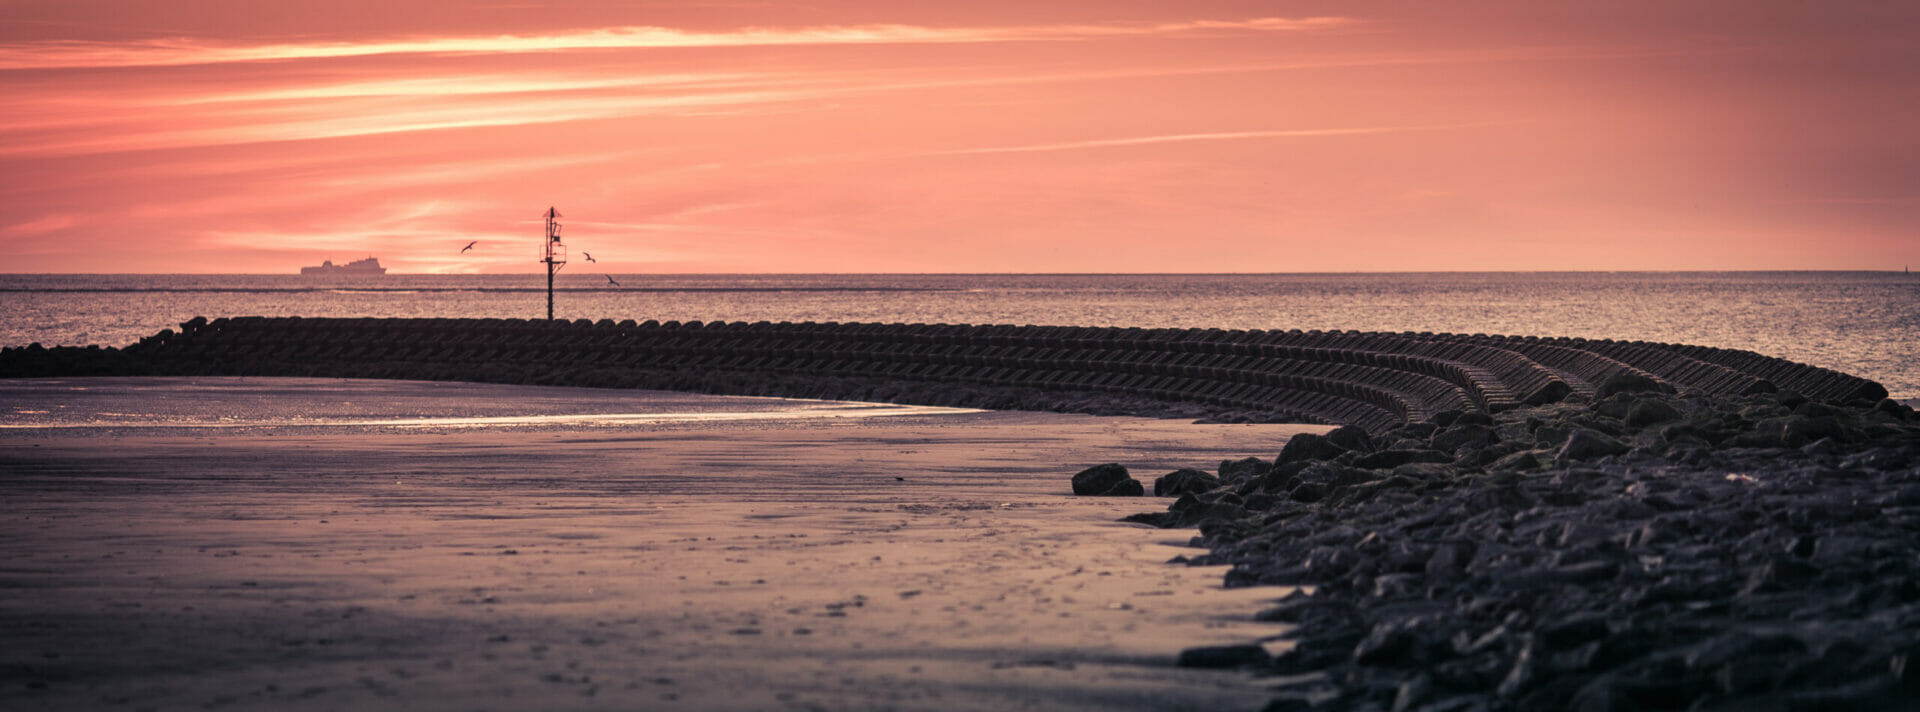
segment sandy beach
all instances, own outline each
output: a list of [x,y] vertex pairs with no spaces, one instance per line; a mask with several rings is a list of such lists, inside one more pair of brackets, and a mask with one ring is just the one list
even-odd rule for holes
[[1220,568],[1171,565],[1190,533],[1115,522],[1127,514],[1164,509],[1166,500],[1072,498],[1067,477],[1085,465],[1119,461],[1147,480],[1173,469],[1277,452],[1289,435],[1326,428],[959,410],[583,389],[305,379],[11,380],[0,424],[0,559],[0,706],[18,709],[1258,709],[1270,696],[1251,676],[1173,667],[1181,648],[1248,642],[1281,630],[1245,619],[1284,588],[1222,589]]

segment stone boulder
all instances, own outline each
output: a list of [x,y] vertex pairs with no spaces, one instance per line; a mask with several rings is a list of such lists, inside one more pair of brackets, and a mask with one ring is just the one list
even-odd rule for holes
[[1430,440],[1430,445],[1435,450],[1454,454],[1465,447],[1483,448],[1500,440],[1493,428],[1478,424],[1456,424],[1435,433]]
[[1819,415],[1811,416],[1796,414],[1784,419],[1780,426],[1780,442],[1789,447],[1799,447],[1823,438],[1831,438],[1844,442],[1855,440],[1834,415]]
[[1202,470],[1190,468],[1184,468],[1155,479],[1153,490],[1154,496],[1175,497],[1185,494],[1198,494],[1214,489],[1220,485],[1220,480]]
[[1607,378],[1597,387],[1596,398],[1604,399],[1619,393],[1641,392],[1660,393],[1672,393],[1672,388],[1666,384],[1639,373],[1624,370],[1615,373]]
[[1651,397],[1637,399],[1628,409],[1624,419],[1627,425],[1634,427],[1642,427],[1681,419],[1683,415],[1678,409],[1664,399]]
[[1074,475],[1071,481],[1074,495],[1083,496],[1142,496],[1145,490],[1141,483],[1131,478],[1126,468],[1118,464],[1108,463],[1088,468]]
[[1249,457],[1236,460],[1230,460],[1222,461],[1218,469],[1218,475],[1220,480],[1228,482],[1240,482],[1265,474],[1271,467],[1270,463],[1255,457]]
[[1452,455],[1438,451],[1421,449],[1390,449],[1376,452],[1356,460],[1353,464],[1357,467],[1368,469],[1389,469],[1412,462],[1432,462],[1443,463],[1452,461]]
[[1177,667],[1224,669],[1267,665],[1270,661],[1270,657],[1263,648],[1257,645],[1240,645],[1218,646],[1188,648],[1181,651],[1176,661]]
[[1363,429],[1353,426],[1342,426],[1327,433],[1323,436],[1327,442],[1347,450],[1362,452],[1371,452],[1375,447],[1372,437]]
[[[1284,446],[1276,458],[1274,465],[1281,465],[1295,462],[1319,460],[1332,460],[1349,450],[1333,442],[1329,437],[1310,433],[1301,433],[1291,437]],[[1343,439],[1351,439],[1350,436],[1343,435]]]
[[1554,468],[1565,468],[1572,463],[1596,459],[1607,456],[1626,453],[1632,448],[1612,437],[1588,428],[1577,427],[1570,433],[1554,459]]

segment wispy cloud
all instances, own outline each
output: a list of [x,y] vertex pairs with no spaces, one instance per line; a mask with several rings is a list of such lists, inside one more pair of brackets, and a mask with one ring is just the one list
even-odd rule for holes
[[1453,124],[1446,125],[1364,127],[1189,133],[1007,146],[947,150],[930,152],[920,155],[959,155],[1061,151],[1185,142],[1304,137],[1361,135],[1456,129],[1488,125],[1484,124]]
[[[848,70],[836,67],[788,67],[777,70],[654,73],[641,63],[617,72],[588,73],[586,69],[545,67],[516,70],[447,71],[370,77],[357,70],[340,77],[323,71],[274,84],[252,79],[229,86],[174,80],[126,86],[108,74],[77,81],[22,83],[11,113],[0,117],[0,157],[43,157],[531,125],[643,116],[769,115],[818,109],[825,102],[884,93],[1206,75],[1315,70],[1335,68],[1541,60],[1586,55],[1576,48],[1524,47],[1470,52],[1373,55],[1191,66],[1146,65],[1048,71],[1013,65]],[[1209,22],[1154,27],[1210,27]]]
[[71,41],[26,42],[0,46],[0,70],[169,66],[355,57],[402,54],[508,54],[595,50],[806,45],[937,44],[1081,40],[1119,37],[1208,35],[1217,33],[1288,32],[1329,29],[1354,23],[1351,18],[1331,17],[1286,18],[1270,17],[1223,21],[1205,20],[1149,24],[1088,24],[981,27],[942,27],[896,24],[881,24],[784,28],[746,28],[725,32],[696,32],[666,27],[630,26],[533,35],[432,37],[356,42],[241,44],[208,42],[185,38],[119,43]]
[[252,90],[215,91],[200,95],[166,97],[166,103],[180,105],[237,102],[307,100],[371,97],[438,97],[499,94],[653,88],[695,87],[708,89],[739,85],[745,82],[766,83],[768,74],[730,73],[684,73],[605,77],[555,76],[551,73],[531,74],[478,73],[453,76],[420,77],[346,82]]
[[84,154],[203,146],[352,137],[408,132],[512,126],[700,110],[718,106],[753,105],[809,98],[818,94],[810,91],[746,91],[669,95],[552,98],[540,104],[492,102],[419,102],[397,107],[377,106],[362,112],[343,110],[342,105],[263,108],[251,121],[229,114],[223,123],[184,128],[136,126],[109,132],[95,131],[0,146],[0,157]]
[[76,225],[81,222],[78,217],[70,214],[55,214],[44,216],[27,221],[10,225],[0,229],[0,234],[23,235],[41,234],[65,229]]

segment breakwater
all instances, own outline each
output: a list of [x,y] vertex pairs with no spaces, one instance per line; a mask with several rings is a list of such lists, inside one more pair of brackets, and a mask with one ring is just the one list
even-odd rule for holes
[[235,317],[189,321],[121,349],[11,348],[0,354],[0,377],[127,374],[367,377],[662,389],[744,395],[772,395],[983,407],[1155,414],[1354,425],[1374,432],[1452,412],[1494,412],[1558,402],[1572,395],[1604,394],[1611,382],[1647,385],[1673,392],[1725,397],[1787,390],[1822,402],[1877,401],[1887,391],[1871,380],[1745,351],[1643,342],[1457,334],[858,323],[680,322]]

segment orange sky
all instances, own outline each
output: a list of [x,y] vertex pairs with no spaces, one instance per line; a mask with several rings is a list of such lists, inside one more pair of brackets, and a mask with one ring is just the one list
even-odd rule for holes
[[6,272],[294,272],[300,265],[375,255],[396,272],[535,272],[545,207],[567,214],[567,242],[606,272],[1232,272],[1562,269],[1897,269],[1920,254],[1920,3],[1761,0],[1365,2],[697,2],[333,0],[0,0],[0,208]]

